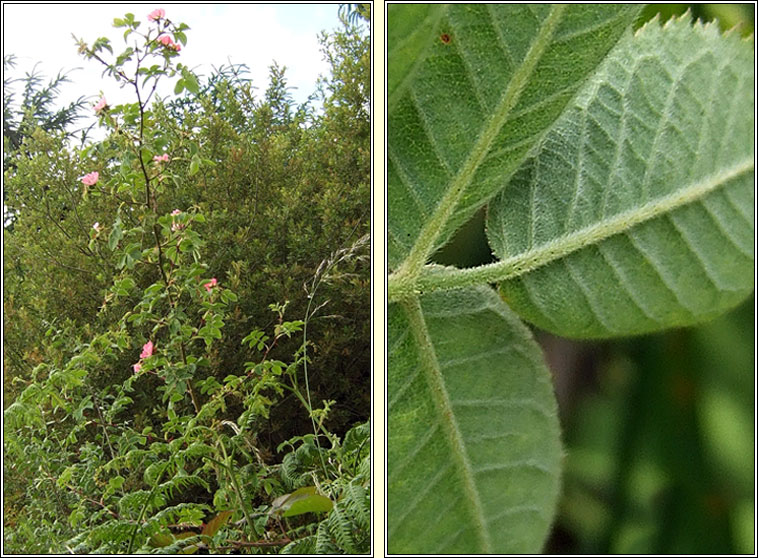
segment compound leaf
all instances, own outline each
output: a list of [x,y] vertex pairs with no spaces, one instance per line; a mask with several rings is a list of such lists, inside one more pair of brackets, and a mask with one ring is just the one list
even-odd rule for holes
[[502,187],[620,37],[639,11],[638,5],[457,4],[424,9],[414,5],[393,5],[388,13],[388,81],[390,88],[388,123],[388,258],[390,270],[402,267],[412,273],[419,270],[451,234]]

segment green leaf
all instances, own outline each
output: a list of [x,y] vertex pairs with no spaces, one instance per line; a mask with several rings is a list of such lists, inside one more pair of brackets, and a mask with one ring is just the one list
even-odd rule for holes
[[166,466],[166,462],[162,461],[158,461],[160,462],[153,463],[146,468],[143,474],[143,479],[146,484],[151,485],[155,484],[161,476]]
[[182,68],[183,83],[187,90],[188,90],[194,94],[199,94],[199,85],[196,77],[190,70],[186,68]]
[[127,61],[131,59],[131,57],[134,53],[134,48],[129,47],[116,58],[115,65],[117,66],[121,66]]
[[330,499],[325,496],[318,494],[314,494],[312,495],[306,496],[291,503],[290,508],[281,515],[284,517],[289,517],[311,512],[313,513],[322,512],[327,512],[331,510],[333,506],[333,504]]
[[[540,140],[582,84],[594,70],[634,18],[639,8],[633,5],[459,4],[448,5],[434,28],[448,37],[447,44],[437,37],[430,46],[423,40],[397,52],[403,56],[388,59],[388,82],[394,83],[396,99],[388,116],[388,260],[390,269],[397,269],[402,262],[401,274],[413,275],[462,223],[504,186],[531,149]],[[413,33],[405,10],[416,10],[413,6],[394,6],[391,15],[403,23],[404,33]],[[417,21],[424,34],[430,28],[426,19]],[[414,65],[409,70],[407,57],[413,57]]]
[[81,401],[76,409],[73,414],[74,418],[78,421],[80,421],[83,419],[84,411],[88,409],[93,409],[94,405],[92,401],[92,396],[88,395]]
[[189,77],[185,78],[185,87],[192,93],[196,95],[199,94],[199,85],[197,79],[194,75],[190,75]]
[[[184,531],[177,533],[173,533],[173,541],[177,541],[189,539],[194,537],[198,537],[197,532],[191,531]],[[176,549],[182,554],[193,554],[197,552],[199,548],[197,544],[189,544],[186,546],[180,546]]]
[[310,512],[325,512],[331,510],[333,505],[330,499],[317,493],[315,485],[301,488],[292,493],[276,498],[272,504],[272,513],[281,514],[282,517],[287,517],[304,514]]
[[499,264],[503,295],[516,312],[542,328],[567,336],[596,337],[636,334],[705,321],[736,305],[753,290],[754,243],[754,148],[753,43],[734,35],[722,37],[716,25],[691,25],[686,17],[668,22],[662,29],[656,20],[624,38],[545,139],[538,151],[491,204],[487,228],[492,250],[503,260]]
[[113,53],[112,47],[110,45],[110,40],[106,37],[100,37],[93,43],[92,50],[95,52],[97,52],[104,49],[108,50],[112,55]]
[[424,59],[424,53],[433,43],[435,39],[436,26],[448,8],[442,4],[408,4],[404,5],[392,4],[387,6],[388,16],[388,57],[393,60],[393,70],[388,76],[388,105],[391,110],[413,77],[415,72]]
[[71,481],[73,474],[76,470],[76,465],[70,465],[62,472],[56,481],[57,487],[63,488],[67,483]]
[[173,34],[176,41],[180,42],[183,46],[186,46],[187,42],[186,34],[184,32],[177,30],[175,30]]
[[434,293],[388,306],[388,537],[390,553],[418,553],[539,553],[552,518],[559,491],[560,448],[558,419],[549,373],[528,330],[488,286]]
[[87,513],[79,507],[75,507],[70,514],[68,519],[71,526],[75,528],[81,522],[87,517]]
[[141,255],[140,245],[136,243],[130,243],[124,250],[121,258],[117,267],[120,269],[125,266],[129,269],[133,269],[135,262],[140,259]]
[[179,94],[184,90],[185,86],[185,81],[183,78],[179,78],[175,86],[174,92],[175,94]]
[[108,485],[109,483],[109,489],[113,491],[120,489],[123,485],[125,480],[124,477],[123,477],[119,475],[110,479]]
[[121,218],[117,218],[109,236],[108,243],[109,248],[111,251],[115,250],[119,242],[123,236],[122,223],[120,219]]
[[109,480],[107,488],[104,493],[104,497],[108,498],[107,497],[113,494],[117,491],[121,489],[125,481],[124,477],[119,475],[114,477]]
[[130,277],[126,277],[120,280],[115,280],[113,290],[118,296],[128,296],[130,291],[135,287],[135,281]]
[[221,298],[224,303],[227,303],[237,301],[238,299],[237,295],[231,291],[225,289],[221,291]]
[[192,176],[198,172],[200,163],[200,159],[197,155],[193,155],[190,162],[189,172],[189,176]]

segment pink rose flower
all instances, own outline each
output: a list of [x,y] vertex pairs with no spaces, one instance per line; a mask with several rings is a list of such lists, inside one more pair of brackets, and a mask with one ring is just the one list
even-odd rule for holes
[[148,341],[143,347],[142,353],[140,354],[140,358],[143,359],[152,356],[154,347],[152,341]]
[[93,225],[93,229],[97,232],[98,232],[101,230],[101,226],[100,226],[99,222],[95,222]]
[[173,49],[178,52],[181,50],[181,45],[178,43],[174,43],[172,46]]
[[81,178],[81,181],[84,185],[89,186],[96,184],[99,178],[99,174],[96,170],[86,175]]
[[165,10],[160,8],[154,10],[149,14],[148,15],[148,20],[157,21],[164,18],[165,16]]
[[203,285],[209,294],[214,286],[215,287],[218,283],[216,278],[214,277],[208,282]]
[[158,155],[154,156],[154,162],[158,163],[163,162],[168,162],[169,160],[169,155],[167,154],[161,154],[163,155]]
[[176,209],[171,212],[172,217],[173,216],[176,216],[180,214],[181,214],[181,210],[177,209]]
[[159,37],[158,41],[162,44],[167,47],[171,47],[173,46],[173,42],[170,36],[166,35],[163,35]]
[[108,106],[105,97],[101,97],[94,107],[94,110],[97,114]]
[[141,369],[141,363],[137,363],[133,365],[133,369],[134,373],[138,373]]

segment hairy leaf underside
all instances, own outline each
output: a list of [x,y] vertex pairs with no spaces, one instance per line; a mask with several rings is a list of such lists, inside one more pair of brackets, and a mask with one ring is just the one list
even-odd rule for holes
[[527,329],[489,286],[429,294],[402,306],[394,304],[389,311],[388,429],[391,437],[388,449],[388,534],[391,552],[455,553],[484,552],[533,552],[541,543],[549,527],[559,486],[560,454],[559,429],[549,373],[545,366],[540,350]]
[[[392,270],[405,259],[407,264],[420,264],[505,183],[530,150],[552,124],[586,78],[614,44],[637,12],[636,6],[574,5],[570,6],[473,4],[442,6],[442,13],[433,12],[420,22],[427,42],[416,41],[416,51],[393,44],[390,32],[388,81],[392,84],[399,64],[400,81],[391,93],[388,129],[388,261]],[[406,29],[417,16],[414,6],[389,6],[388,29],[400,26]],[[399,49],[403,57],[392,56]]]
[[754,194],[754,124],[752,52],[737,36],[722,38],[716,25],[694,27],[685,19],[672,20],[662,28],[654,21],[626,38],[614,50],[573,105],[563,114],[536,152],[490,205],[488,224],[489,242],[500,259],[520,262],[519,276],[502,284],[502,293],[515,311],[538,326],[563,335],[589,337],[632,334],[696,323],[715,316],[744,299],[753,290]]
[[[538,552],[549,528],[559,490],[559,430],[549,373],[529,332],[489,287],[474,287],[410,298],[389,307],[388,456],[388,532],[390,552]],[[390,268],[411,275],[421,272],[429,257],[470,215],[495,195],[507,182],[632,21],[638,9],[630,6],[460,5],[426,7],[393,5],[389,7],[388,254]]]

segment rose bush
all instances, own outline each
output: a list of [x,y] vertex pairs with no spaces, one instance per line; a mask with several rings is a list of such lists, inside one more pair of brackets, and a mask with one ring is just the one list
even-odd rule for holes
[[[108,135],[101,141],[72,148],[62,136],[35,131],[6,174],[7,204],[17,213],[12,233],[6,234],[6,351],[6,547],[23,553],[80,552],[234,551],[243,548],[357,551],[368,549],[369,439],[368,245],[369,185],[368,113],[354,111],[368,106],[368,39],[354,26],[323,40],[334,73],[323,92],[324,114],[315,117],[307,104],[293,112],[283,72],[274,66],[265,99],[255,100],[238,67],[218,71],[204,83],[177,59],[188,28],[157,8],[143,27],[131,13],[114,20],[128,46],[116,55],[108,38],[78,42],[81,53],[134,93],[137,102],[110,107],[102,96],[94,108]],[[175,79],[177,99],[154,99],[158,81]],[[286,505],[297,493],[298,507]]]

